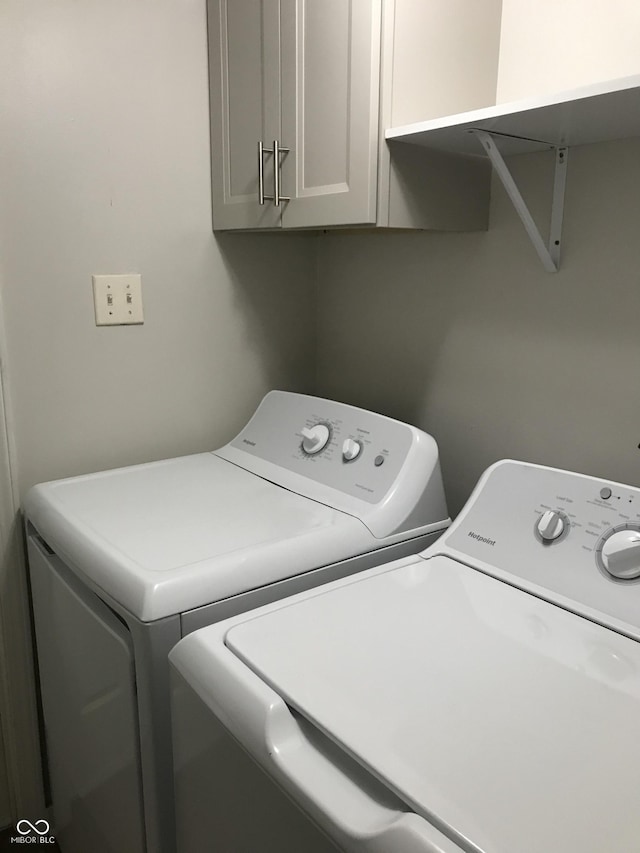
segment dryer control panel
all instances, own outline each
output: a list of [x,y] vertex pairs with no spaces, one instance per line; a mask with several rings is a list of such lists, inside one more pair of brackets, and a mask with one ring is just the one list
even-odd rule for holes
[[405,464],[417,431],[408,425],[368,411],[336,402],[301,395],[272,392],[264,400],[249,423],[232,442],[231,446],[371,503],[376,503],[384,497]]
[[359,518],[376,538],[390,537],[409,530],[428,532],[448,526],[449,522],[436,442],[430,435],[412,426],[366,410],[329,400],[289,392],[273,391],[265,396],[251,420],[235,439],[214,453],[218,456],[289,490]]
[[483,476],[462,512],[442,541],[468,561],[481,561],[482,569],[514,583],[544,591],[544,596],[563,605],[570,603],[572,609],[616,627],[626,626],[625,631],[640,635],[640,489],[575,473],[505,460],[491,467]]

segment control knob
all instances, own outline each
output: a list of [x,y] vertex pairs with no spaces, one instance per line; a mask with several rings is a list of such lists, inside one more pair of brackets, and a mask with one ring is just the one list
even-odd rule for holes
[[302,448],[306,454],[313,455],[318,453],[324,449],[328,443],[330,436],[330,430],[327,425],[320,423],[308,428],[303,428],[301,432],[303,439]]
[[603,566],[612,576],[622,579],[632,579],[640,576],[640,530],[624,530],[613,533],[604,543],[601,556]]
[[353,439],[349,438],[344,441],[342,449],[342,453],[344,461],[353,461],[360,455],[362,448],[361,443]]
[[537,524],[537,532],[544,541],[553,541],[559,537],[563,532],[565,528],[565,520],[563,516],[560,512],[553,510],[547,510],[541,516]]

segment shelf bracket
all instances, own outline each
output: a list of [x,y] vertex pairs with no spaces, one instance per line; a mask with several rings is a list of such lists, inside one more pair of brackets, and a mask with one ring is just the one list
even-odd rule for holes
[[549,239],[547,246],[515,182],[511,173],[490,132],[474,128],[471,132],[477,137],[485,150],[496,172],[515,208],[544,267],[546,272],[557,272],[559,268],[561,237],[563,217],[568,153],[568,148],[551,146],[555,148],[555,167]]

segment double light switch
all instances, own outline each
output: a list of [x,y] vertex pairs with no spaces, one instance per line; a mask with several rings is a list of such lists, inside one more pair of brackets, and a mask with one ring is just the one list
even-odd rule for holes
[[139,324],[144,323],[141,286],[141,274],[123,274],[121,275],[96,275],[92,276],[96,325],[116,325]]

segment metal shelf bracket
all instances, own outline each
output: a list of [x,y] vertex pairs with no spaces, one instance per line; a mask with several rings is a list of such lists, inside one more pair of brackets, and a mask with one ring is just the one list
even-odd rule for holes
[[480,129],[470,131],[477,137],[485,150],[495,170],[514,206],[544,267],[547,272],[557,272],[559,268],[562,225],[563,219],[568,152],[568,148],[552,146],[555,150],[555,168],[549,238],[548,244],[545,243],[535,222],[491,133]]

